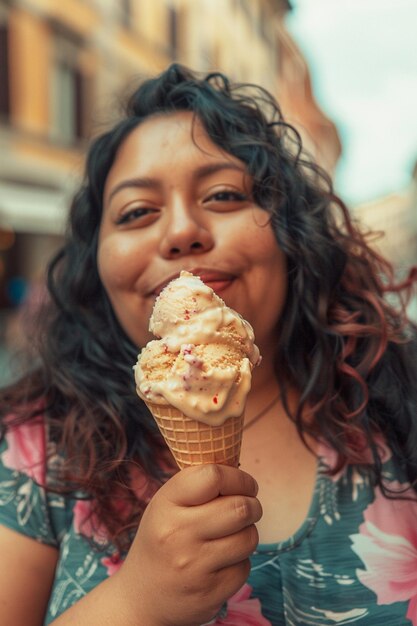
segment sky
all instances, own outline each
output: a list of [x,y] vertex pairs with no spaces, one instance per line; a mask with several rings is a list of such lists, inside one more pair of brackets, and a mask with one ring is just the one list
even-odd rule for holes
[[349,204],[355,205],[401,190],[410,183],[413,166],[417,159],[417,0],[292,0],[293,10],[287,18],[287,27],[303,52],[309,64],[316,98],[321,107],[336,124],[343,144],[343,153],[336,172],[335,188]]

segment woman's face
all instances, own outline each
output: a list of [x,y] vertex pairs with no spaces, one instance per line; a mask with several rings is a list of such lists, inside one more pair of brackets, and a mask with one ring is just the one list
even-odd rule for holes
[[267,212],[257,206],[252,197],[252,182],[243,162],[223,151],[211,141],[198,118],[194,123],[190,112],[153,116],[134,129],[120,147],[105,184],[102,219],[99,236],[98,259],[99,274],[120,324],[137,346],[143,346],[151,337],[148,326],[155,298],[164,286],[184,269],[196,274],[233,308],[253,325],[258,346],[268,346],[275,338],[277,322],[285,300],[287,284],[285,259],[274,238]]

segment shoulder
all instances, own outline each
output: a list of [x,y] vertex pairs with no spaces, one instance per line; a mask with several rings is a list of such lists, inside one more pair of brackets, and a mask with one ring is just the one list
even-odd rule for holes
[[0,552],[2,556],[2,566],[0,570],[0,601],[2,608],[1,624],[42,624],[44,618],[51,591],[58,556],[58,552],[54,547],[45,544],[3,525],[0,525]]
[[15,424],[11,415],[4,437],[0,444],[0,524],[21,534],[52,546],[57,546],[66,524],[69,502],[62,496],[47,489],[52,468],[57,461],[57,456],[48,438],[47,426],[42,415],[25,423]]
[[38,416],[27,422],[23,423],[13,423],[13,415],[6,419],[7,429],[0,446],[0,458],[3,467],[10,470],[24,474],[40,485],[46,485],[46,471],[49,446],[47,432],[45,421],[43,416]]
[[376,481],[372,456],[369,451],[364,453],[363,463],[346,464],[337,472],[333,472],[337,462],[337,452],[326,444],[321,443],[318,452],[322,473],[327,474],[340,494],[351,492],[351,503],[360,503],[359,492],[363,493],[362,503],[372,504],[372,509],[382,515],[391,511],[403,511],[409,519],[413,518],[413,524],[417,529],[417,494],[411,485],[404,468],[389,446],[383,439],[379,438],[377,442],[377,446],[381,467],[378,481]]

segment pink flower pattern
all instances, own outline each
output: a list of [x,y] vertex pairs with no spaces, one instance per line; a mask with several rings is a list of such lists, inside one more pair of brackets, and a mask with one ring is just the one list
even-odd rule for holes
[[108,540],[106,531],[103,525],[99,523],[97,516],[93,513],[91,501],[87,500],[77,500],[73,510],[74,517],[73,520],[75,533],[81,534],[85,537],[93,540],[96,544],[101,545],[99,544],[105,545]]
[[219,626],[271,626],[270,621],[263,617],[261,611],[261,606],[260,601],[256,598],[250,598],[252,591],[252,587],[246,583],[242,588],[229,599],[227,603],[227,615],[223,618],[217,618],[212,625]]
[[[417,500],[390,500],[384,497],[378,487],[375,491],[376,498],[366,509],[364,515],[365,520],[359,528],[359,533],[351,536],[352,548],[364,563],[365,569],[356,570],[359,580],[376,594],[378,604],[383,605],[409,600],[407,618],[412,622],[413,626],[417,626]],[[396,480],[389,484],[391,489],[399,491],[405,487]]]
[[123,563],[123,559],[118,556],[111,556],[102,558],[100,562],[106,569],[109,577],[116,573],[119,570]]
[[2,456],[2,462],[5,467],[23,473],[36,482],[41,485],[45,485],[46,481],[46,446],[45,429],[43,419],[39,418],[30,423],[26,423],[9,429],[5,436],[8,447]]

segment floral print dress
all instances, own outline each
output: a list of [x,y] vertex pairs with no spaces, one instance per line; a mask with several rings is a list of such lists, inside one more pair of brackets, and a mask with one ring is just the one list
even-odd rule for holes
[[[307,518],[295,534],[287,540],[278,544],[260,545],[252,558],[252,569],[247,584],[229,600],[212,624],[228,626],[323,626],[353,624],[360,626],[417,626],[417,502],[409,499],[387,499],[371,485],[367,473],[358,466],[349,466],[336,476],[330,478],[324,471],[334,463],[334,453],[323,445],[320,455],[314,493]],[[59,550],[59,561],[45,623],[47,625],[107,577],[112,575],[122,565],[106,542],[104,533],[89,515],[90,505],[88,500],[66,498],[46,491],[41,485],[48,485],[48,472],[44,462],[48,445],[43,420],[39,420],[8,432],[0,447],[0,523]],[[408,486],[391,454],[386,450],[384,461],[384,475],[387,487],[400,491]],[[144,480],[142,494],[150,498],[155,489]],[[103,549],[92,549],[91,539]],[[59,462],[52,454],[50,463]]]

